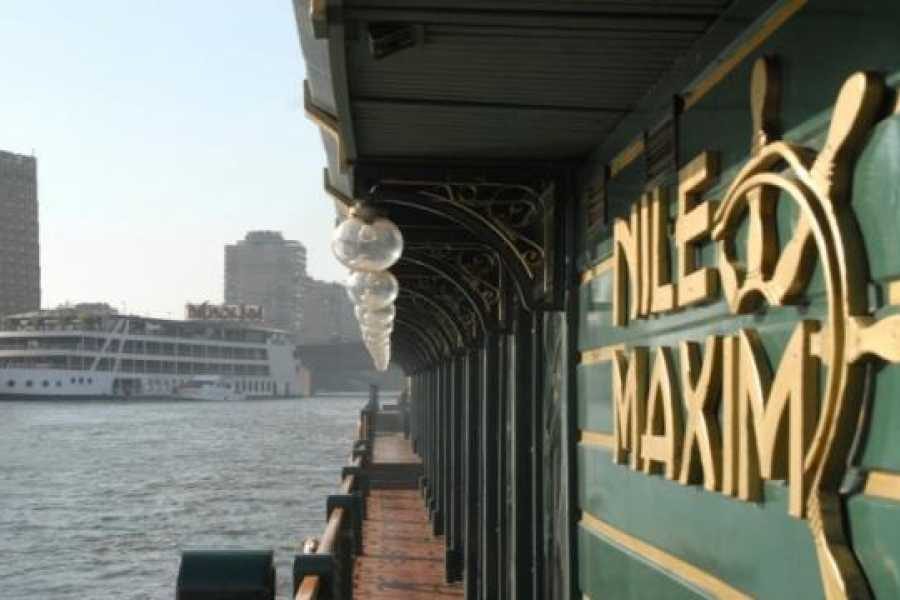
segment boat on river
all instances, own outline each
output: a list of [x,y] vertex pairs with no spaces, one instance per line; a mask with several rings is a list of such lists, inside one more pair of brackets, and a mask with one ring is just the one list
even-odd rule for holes
[[227,382],[230,397],[252,398],[305,395],[308,375],[295,356],[295,347],[285,332],[265,327],[258,323],[229,320],[171,320],[119,314],[109,310],[88,310],[76,308],[61,308],[14,315],[0,320],[0,398],[173,397],[208,377]]
[[177,399],[194,400],[225,401],[233,401],[246,399],[244,395],[236,391],[236,383],[219,376],[198,376],[185,383],[176,387],[173,394]]

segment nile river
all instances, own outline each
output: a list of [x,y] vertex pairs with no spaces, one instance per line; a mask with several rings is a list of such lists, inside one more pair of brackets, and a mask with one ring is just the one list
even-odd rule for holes
[[290,597],[290,562],[305,536],[322,534],[326,495],[337,491],[340,468],[347,461],[363,396],[222,403],[206,402],[0,402],[0,599],[173,599],[180,550],[194,548],[274,548],[278,565],[279,598]]

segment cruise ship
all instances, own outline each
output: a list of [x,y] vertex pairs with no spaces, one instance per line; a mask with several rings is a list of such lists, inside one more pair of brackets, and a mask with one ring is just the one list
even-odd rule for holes
[[198,378],[216,376],[243,398],[305,395],[308,391],[308,374],[295,357],[294,346],[285,332],[241,321],[227,320],[170,320],[119,314],[113,311],[61,308],[8,316],[0,320],[0,397],[32,398],[177,397],[179,389]]

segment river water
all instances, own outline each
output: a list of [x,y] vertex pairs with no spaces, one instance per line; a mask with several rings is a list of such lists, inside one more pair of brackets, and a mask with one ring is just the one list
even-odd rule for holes
[[241,402],[0,402],[0,599],[173,599],[180,551],[195,548],[275,549],[278,566],[279,598],[289,598],[292,558],[306,536],[322,535],[326,496],[337,491],[341,466],[347,462],[363,396]]

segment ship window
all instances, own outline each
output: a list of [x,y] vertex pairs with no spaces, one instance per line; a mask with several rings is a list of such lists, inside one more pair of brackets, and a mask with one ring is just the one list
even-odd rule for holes
[[14,387],[15,385],[15,381],[13,380],[8,380],[7,382],[7,386],[10,387]]
[[73,377],[70,380],[71,385],[76,383],[76,379],[77,378]]
[[50,381],[44,380],[42,385],[44,386],[42,387],[49,387],[49,382]]
[[79,377],[78,379],[78,383],[81,384],[85,383],[84,382],[84,378],[83,377]]
[[62,387],[62,382],[58,380],[56,382],[56,387]]
[[29,380],[26,383],[26,387],[33,387],[33,381]]
[[92,378],[88,378],[87,381],[88,384],[91,384],[92,382]]

